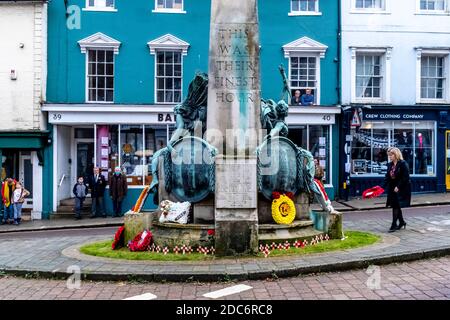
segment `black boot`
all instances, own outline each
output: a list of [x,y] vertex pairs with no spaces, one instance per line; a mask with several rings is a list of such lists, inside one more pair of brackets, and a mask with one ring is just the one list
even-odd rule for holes
[[397,229],[398,228],[397,223],[398,217],[399,215],[398,210],[397,208],[393,208],[393,218],[391,226],[388,232],[395,232]]
[[397,230],[400,230],[402,228],[406,229],[406,222],[404,221],[401,209],[398,209],[399,212],[398,217],[399,221],[399,225],[397,226]]

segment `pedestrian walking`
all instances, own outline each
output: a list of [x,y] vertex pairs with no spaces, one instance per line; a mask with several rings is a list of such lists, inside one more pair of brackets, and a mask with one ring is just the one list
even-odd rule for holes
[[13,204],[13,194],[15,187],[16,182],[13,178],[8,178],[3,181],[1,190],[2,204],[4,208],[3,213],[3,217],[1,225],[2,224],[8,224],[6,223],[12,224],[13,222],[14,213]]
[[389,232],[393,232],[402,228],[406,228],[406,223],[404,220],[402,212],[402,208],[409,207],[411,202],[411,185],[409,169],[407,162],[403,158],[401,151],[398,148],[392,147],[386,150],[390,161],[387,167],[387,172],[385,176],[385,188],[387,192],[387,198],[386,207],[391,207],[393,211],[393,220]]
[[106,212],[104,211],[104,207],[103,203],[104,199],[104,194],[106,186],[106,181],[104,176],[100,173],[100,169],[96,166],[93,170],[93,175],[90,176],[88,182],[88,186],[90,190],[92,201],[91,218],[94,218],[102,216],[106,219]]
[[117,217],[122,216],[122,203],[128,191],[126,177],[122,172],[121,167],[116,167],[114,174],[111,179],[110,184],[110,195],[113,202],[114,216]]
[[73,188],[73,193],[75,196],[75,217],[76,221],[81,219],[81,211],[83,207],[83,204],[85,200],[88,193],[88,188],[84,182],[84,177],[80,176],[77,181]]
[[24,188],[20,182],[16,182],[15,187],[13,194],[14,217],[14,225],[18,225],[21,223],[22,209],[23,203],[25,202],[25,198],[29,196],[30,192]]

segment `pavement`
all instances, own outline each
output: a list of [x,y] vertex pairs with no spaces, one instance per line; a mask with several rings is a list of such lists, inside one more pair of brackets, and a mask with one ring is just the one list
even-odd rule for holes
[[[0,300],[3,302],[11,300],[162,300],[177,300],[178,304],[165,306],[165,313],[169,314],[175,311],[177,306],[194,306],[190,300],[266,300],[260,310],[266,312],[265,306],[271,305],[269,301],[280,300],[366,300],[450,300],[450,256],[437,259],[423,260],[399,264],[393,264],[363,269],[279,279],[255,280],[249,280],[241,282],[210,282],[202,283],[196,282],[180,283],[110,282],[79,281],[78,286],[73,285],[69,286],[66,280],[32,279],[28,278],[7,276],[0,276]],[[280,311],[274,310],[273,315]],[[214,309],[209,313],[214,315]]]
[[[123,217],[117,218],[107,217],[109,218],[97,218],[93,219],[85,218],[79,221],[72,219],[63,218],[47,220],[32,220],[25,218],[21,225],[0,225],[0,233],[31,231],[53,230],[83,228],[92,228],[112,226],[119,226],[123,224]],[[386,197],[380,197],[372,199],[353,198],[348,201],[341,200],[332,202],[333,207],[338,211],[342,212],[369,211],[385,209]],[[411,207],[423,207],[441,205],[446,205],[450,204],[450,193],[429,193],[425,194],[413,194]],[[312,204],[312,210],[322,210],[318,204]]]
[[89,256],[79,253],[79,247],[86,243],[113,238],[114,228],[103,228],[45,231],[37,234],[32,232],[0,234],[0,273],[24,276],[66,279],[76,270],[80,271],[83,279],[89,280],[116,281],[138,280],[155,281],[194,281],[252,280],[272,278],[293,277],[303,274],[340,271],[363,268],[373,265],[381,265],[450,255],[450,206],[435,206],[427,208],[409,208],[404,210],[404,215],[408,224],[406,229],[390,234],[386,232],[390,224],[391,214],[389,210],[347,212],[344,216],[344,230],[358,230],[376,233],[382,237],[382,242],[362,248],[301,256],[258,258],[215,259],[210,261],[192,262],[127,261]]
[[[350,211],[354,211],[373,210],[382,209],[386,207],[386,196],[371,199],[353,198],[348,201],[343,201],[333,202],[333,205],[336,205],[335,209],[343,212]],[[420,194],[412,194],[411,207],[420,207],[440,205],[445,205],[450,204],[450,193],[424,193]]]

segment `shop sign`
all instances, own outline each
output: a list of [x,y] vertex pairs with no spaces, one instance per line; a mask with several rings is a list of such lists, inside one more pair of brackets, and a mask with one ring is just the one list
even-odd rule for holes
[[158,122],[165,122],[163,123],[171,122],[175,122],[175,115],[168,113],[159,113],[158,116]]
[[392,120],[411,121],[432,120],[436,120],[433,113],[419,112],[399,112],[385,111],[373,112],[365,112],[363,117],[365,121],[382,120]]

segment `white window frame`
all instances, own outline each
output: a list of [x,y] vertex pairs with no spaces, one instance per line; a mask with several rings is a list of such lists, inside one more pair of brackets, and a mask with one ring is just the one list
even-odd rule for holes
[[150,49],[150,54],[154,56],[154,99],[155,103],[167,105],[167,104],[172,105],[177,104],[174,102],[157,102],[157,58],[156,53],[159,51],[177,51],[181,52],[181,69],[182,73],[181,82],[181,100],[183,97],[183,92],[184,58],[187,54],[190,44],[170,34],[167,34],[163,36],[151,41],[147,43]]
[[289,72],[288,76],[291,83],[291,57],[316,57],[316,84],[315,101],[315,105],[320,105],[321,97],[321,61],[325,56],[326,50],[329,48],[325,45],[307,37],[303,37],[287,44],[282,47],[284,51],[285,56],[288,60],[288,64]]
[[319,1],[321,0],[316,0],[315,3],[315,11],[300,11],[302,10],[294,11],[292,8],[292,1],[294,0],[290,0],[290,11],[288,14],[288,16],[318,16],[322,15],[319,8]]
[[[350,47],[351,55],[351,103],[382,103],[391,104],[391,57],[392,49],[391,47],[379,48]],[[381,56],[382,70],[383,83],[381,87],[382,94],[380,98],[372,98],[356,97],[356,58],[357,54],[368,54],[379,55]]]
[[154,10],[151,11],[154,13],[171,13],[182,14],[186,14],[186,12],[184,9],[184,0],[182,0],[182,8],[180,9],[172,8],[174,9],[166,8],[158,8],[158,0],[153,0],[155,1]]
[[351,4],[350,13],[355,14],[390,14],[390,0],[381,0],[383,1],[383,5],[381,9],[369,8],[357,8],[356,5],[356,0],[351,0]]
[[[103,102],[99,101],[89,102],[89,96],[88,69],[89,59],[88,54],[89,50],[102,50],[113,51],[114,69],[116,68],[115,63],[115,55],[119,55],[119,50],[121,43],[118,41],[100,32],[95,34],[81,40],[77,42],[80,46],[81,52],[85,54],[85,99],[86,103],[106,104],[110,104],[114,103],[114,96],[113,101]],[[113,89],[113,95],[115,95],[115,88]],[[114,87],[115,87],[115,80],[114,82]]]
[[[155,78],[154,76],[155,87],[154,92],[155,96],[154,100],[156,104],[169,105],[177,104],[182,102],[183,94],[183,55],[181,50],[174,50],[162,49],[160,50],[156,50],[155,59]],[[180,101],[171,101],[173,102],[158,101],[158,86],[157,65],[158,67],[157,60],[157,53],[160,52],[175,52],[180,53],[181,61],[181,84],[180,97]],[[164,79],[169,78],[179,78],[179,77],[172,76],[168,76],[164,77]],[[163,91],[166,92],[166,90]]]
[[[305,90],[303,89],[309,88],[314,90],[314,94],[315,100],[314,105],[320,105],[320,59],[319,55],[315,55],[304,53],[294,53],[289,56],[289,61],[288,65],[289,69],[288,75],[289,85],[292,90],[296,89]],[[294,87],[291,85],[292,79],[291,71],[292,73],[291,58],[294,58],[292,57],[303,58],[315,58],[315,71],[316,69],[315,78],[317,80],[314,80],[315,84],[314,87]],[[310,82],[312,80],[305,80],[306,82]]]
[[[100,11],[111,12],[115,12],[119,11],[115,8],[115,4],[116,0],[114,0],[113,7],[101,6],[90,6],[89,4],[89,0],[86,0],[85,8],[81,9],[84,11]],[[97,1],[102,1],[100,0],[94,0]],[[106,2],[106,0],[105,0],[105,4]]]
[[[113,73],[112,77],[114,80],[114,84],[112,89],[113,93],[113,97],[112,101],[95,101],[89,100],[89,52],[92,51],[109,51],[113,52],[113,50],[105,48],[101,49],[88,49],[86,53],[86,74],[85,78],[86,84],[86,94],[85,99],[86,103],[101,104],[112,104],[114,103],[115,91],[115,56],[113,53]],[[105,98],[106,96],[106,88],[105,90]],[[97,84],[97,90],[98,88],[98,83]],[[98,81],[98,77],[97,80]]]
[[[448,104],[450,101],[450,48],[436,49],[416,48],[416,103],[420,104],[423,103],[430,103],[437,104],[441,103],[444,104]],[[443,90],[444,90],[444,94],[442,99],[425,99],[421,98],[421,70],[422,56],[436,56],[444,58],[444,74],[445,80]]]
[[427,10],[421,9],[420,3],[421,5],[421,0],[416,0],[416,14],[423,15],[448,15],[450,14],[449,9],[449,2],[448,0],[444,0],[444,9],[442,10]]

